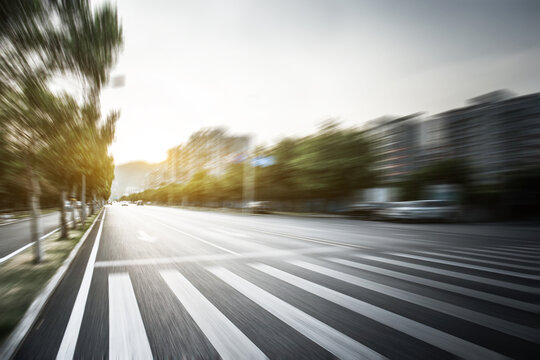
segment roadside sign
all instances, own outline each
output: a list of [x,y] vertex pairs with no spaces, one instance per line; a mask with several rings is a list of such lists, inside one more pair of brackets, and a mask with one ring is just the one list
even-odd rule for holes
[[251,160],[251,165],[254,167],[265,167],[270,166],[275,164],[275,158],[272,156],[269,156],[265,157],[256,157]]

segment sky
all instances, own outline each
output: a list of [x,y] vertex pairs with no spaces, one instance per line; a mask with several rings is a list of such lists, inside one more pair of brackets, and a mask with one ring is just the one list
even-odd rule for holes
[[[101,94],[102,110],[120,109],[121,113],[111,151],[117,164],[135,160],[157,162],[166,159],[166,149],[186,141],[192,133],[204,127],[226,126],[232,134],[252,134],[258,144],[271,145],[286,136],[303,136],[315,131],[320,123],[329,118],[339,119],[345,126],[358,126],[368,120],[389,114],[404,115],[421,111],[432,114],[464,105],[468,98],[505,87],[520,95],[540,91],[540,2],[515,0],[386,0],[363,1],[357,0],[115,0],[123,26],[125,44],[111,75],[125,75],[125,86],[118,88],[107,87]],[[92,1],[97,6],[105,1]]]

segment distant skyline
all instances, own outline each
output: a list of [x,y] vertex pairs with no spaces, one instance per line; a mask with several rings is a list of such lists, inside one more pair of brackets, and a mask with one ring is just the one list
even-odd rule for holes
[[420,111],[432,114],[464,105],[466,99],[504,87],[520,95],[540,91],[540,2],[514,0],[394,1],[251,0],[163,1],[117,0],[116,4],[124,27],[125,46],[113,75],[121,74],[126,76],[125,87],[104,89],[102,96],[102,110],[121,109],[121,116],[111,150],[117,164],[135,160],[154,162],[165,160],[167,148],[186,141],[191,134],[203,127],[225,126],[234,134],[256,133],[257,142],[270,144],[285,136],[301,136],[315,131],[319,123],[330,117],[340,119],[346,126],[353,126],[386,114],[404,115]]

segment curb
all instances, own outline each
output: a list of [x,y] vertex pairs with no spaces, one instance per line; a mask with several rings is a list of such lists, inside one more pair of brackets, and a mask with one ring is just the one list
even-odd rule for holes
[[91,225],[83,235],[53,276],[48,282],[31,304],[19,322],[16,327],[5,341],[0,348],[0,359],[11,359],[14,354],[21,344],[34,324],[37,318],[40,314],[44,306],[48,301],[54,291],[57,287],[87,238],[100,216],[104,209],[103,207],[99,212]]

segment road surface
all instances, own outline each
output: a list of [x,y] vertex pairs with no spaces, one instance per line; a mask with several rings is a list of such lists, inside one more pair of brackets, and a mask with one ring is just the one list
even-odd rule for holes
[[187,359],[197,358],[252,359],[262,358],[349,359],[368,358],[417,359],[476,358],[537,358],[540,348],[540,246],[536,227],[473,225],[407,225],[328,218],[308,218],[265,215],[255,216],[144,206],[107,206],[73,264],[16,354],[17,359],[125,358],[130,359],[166,358]]
[[[31,237],[29,218],[26,218],[21,220],[17,220],[12,223],[0,224],[0,263],[8,259],[13,254],[30,243]],[[60,211],[56,211],[43,215],[39,216],[41,235],[45,236],[54,230],[59,228],[60,224]],[[71,221],[71,212],[67,212],[67,220]],[[76,216],[79,219],[78,213]]]

